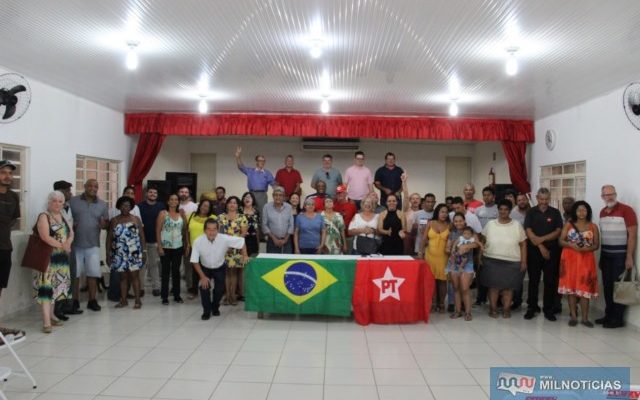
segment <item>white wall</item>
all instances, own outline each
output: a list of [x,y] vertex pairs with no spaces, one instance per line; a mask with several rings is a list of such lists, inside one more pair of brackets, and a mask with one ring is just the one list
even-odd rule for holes
[[[32,102],[26,114],[20,119],[13,123],[0,126],[0,143],[27,147],[27,167],[26,186],[27,190],[26,219],[27,230],[32,227],[36,215],[44,209],[47,194],[51,191],[53,182],[62,179],[75,183],[75,156],[79,154],[123,161],[121,165],[121,182],[123,187],[128,173],[131,145],[131,139],[123,134],[124,119],[123,114],[96,104],[27,77],[32,90]],[[8,288],[3,291],[0,303],[0,316],[11,313],[34,304],[31,287],[32,275],[30,271],[20,267],[19,263],[23,255],[27,234],[23,233],[14,233],[12,239],[14,246],[12,271]],[[0,73],[9,72],[0,67]]]
[[[241,195],[246,189],[246,178],[236,167],[234,155],[236,146],[241,145],[243,149],[243,162],[247,165],[254,165],[254,156],[258,153],[265,154],[267,161],[267,168],[273,172],[282,167],[286,154],[293,154],[295,158],[295,168],[299,170],[303,177],[303,194],[313,193],[309,185],[315,170],[320,167],[323,152],[310,152],[301,150],[301,138],[271,139],[230,137],[218,138],[183,138],[169,137],[165,142],[157,160],[149,174],[147,179],[163,179],[166,171],[190,171],[190,153],[215,153],[217,157],[217,174],[216,184],[224,186],[229,194]],[[376,169],[383,164],[385,153],[389,151],[396,153],[397,162],[409,175],[409,190],[423,195],[428,192],[433,192],[439,201],[444,199],[445,181],[445,157],[450,156],[461,156],[470,157],[474,160],[472,175],[477,186],[481,187],[486,186],[490,165],[496,169],[498,183],[509,182],[508,169],[499,143],[484,143],[479,149],[475,144],[465,143],[459,144],[428,142],[375,141],[363,140],[360,147],[366,154],[366,164],[374,174]],[[334,152],[334,166],[344,172],[353,162],[353,152]],[[497,156],[496,162],[491,158],[495,151]]]
[[[622,99],[623,87],[608,94],[562,112],[535,122],[536,141],[531,148],[532,184],[534,192],[539,188],[540,166],[582,160],[586,160],[587,175],[586,188],[586,199],[593,207],[596,218],[603,205],[600,196],[600,189],[603,184],[612,184],[616,186],[619,200],[632,206],[636,211],[640,213],[640,186],[636,168],[640,146],[640,132],[629,123],[622,107]],[[544,139],[545,132],[549,129],[554,129],[557,135],[557,143],[553,151],[547,150]],[[629,322],[640,327],[640,307],[632,307],[629,314]]]

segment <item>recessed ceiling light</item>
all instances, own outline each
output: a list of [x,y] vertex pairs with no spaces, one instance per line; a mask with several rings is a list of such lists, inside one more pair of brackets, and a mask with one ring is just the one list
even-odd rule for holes
[[449,108],[449,115],[452,117],[457,117],[459,114],[459,108],[457,102],[453,101],[452,101]]
[[330,105],[328,100],[324,99],[324,101],[323,99],[320,106],[320,110],[323,114],[327,114],[330,110]]
[[138,66],[139,62],[137,51],[137,47],[140,43],[137,41],[127,41],[128,50],[126,60],[126,65],[127,69],[132,70],[136,70]]
[[449,82],[449,88],[450,96],[452,100],[456,100],[460,97],[461,93],[461,87],[460,82],[456,75],[452,75]]
[[321,75],[319,84],[320,88],[320,92],[322,97],[329,97],[331,93],[331,79],[329,73],[325,70],[322,75]]
[[206,114],[208,111],[208,103],[205,98],[202,98],[199,102],[198,106],[198,110],[200,114]]
[[518,61],[516,57],[516,53],[520,49],[516,46],[507,48],[507,52],[508,54],[506,63],[505,68],[507,75],[511,76],[515,76],[518,72],[519,68]]

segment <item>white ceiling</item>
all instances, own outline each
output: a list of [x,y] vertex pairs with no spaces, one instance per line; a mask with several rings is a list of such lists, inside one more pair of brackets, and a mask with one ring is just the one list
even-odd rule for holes
[[[260,112],[319,113],[319,79],[324,69],[331,73],[331,112],[345,114],[402,114],[443,115],[448,111],[448,78],[456,73],[461,84],[460,111],[462,116],[540,118],[640,79],[640,0],[625,0],[239,0],[227,1],[195,0],[95,0],[0,0],[0,65],[120,111],[151,111],[196,112],[198,98],[196,84],[203,70],[211,76],[210,112]],[[134,73],[124,68],[127,20],[132,13],[139,16],[140,66]],[[520,33],[520,74],[509,78],[504,71],[509,26],[515,23]],[[327,43],[321,59],[310,58],[307,38],[315,21],[320,21]]]

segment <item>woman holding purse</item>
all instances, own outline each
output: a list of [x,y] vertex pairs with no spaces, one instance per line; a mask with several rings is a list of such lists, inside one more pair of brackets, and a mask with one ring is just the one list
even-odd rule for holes
[[37,273],[34,280],[34,286],[36,301],[42,306],[43,324],[43,333],[52,333],[52,326],[62,326],[64,322],[53,316],[55,303],[71,298],[71,282],[69,264],[69,255],[74,236],[72,227],[68,225],[61,212],[66,199],[61,191],[55,191],[48,194],[47,211],[39,215],[36,224],[38,235],[41,240],[53,248],[47,270],[41,273]]

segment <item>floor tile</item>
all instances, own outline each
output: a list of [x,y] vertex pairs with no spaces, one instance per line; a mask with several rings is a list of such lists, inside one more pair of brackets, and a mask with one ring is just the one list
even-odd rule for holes
[[423,369],[422,371],[428,385],[443,386],[461,386],[470,385],[474,386],[478,384],[474,378],[467,369],[441,369],[438,368],[434,369]]
[[77,394],[96,395],[100,393],[112,383],[116,379],[115,377],[101,376],[95,376],[87,375],[83,376],[79,375],[71,375],[66,378],[48,390],[50,392],[68,394]]
[[120,377],[105,390],[100,394],[108,396],[136,397],[151,398],[160,390],[167,380],[165,379],[137,378],[125,377]]
[[235,382],[221,382],[216,389],[210,400],[265,400],[269,394],[270,384],[266,383],[251,383],[245,382],[241,383]]
[[190,363],[185,363],[178,369],[172,377],[173,379],[186,380],[198,380],[212,382],[219,382],[226,372],[228,366],[224,366]]
[[376,386],[348,385],[324,385],[324,400],[350,400],[357,399],[376,400],[378,397]]
[[231,365],[263,366],[277,366],[281,356],[281,353],[261,352],[250,352],[240,351],[236,356]]
[[317,384],[321,385],[324,384],[324,380],[325,372],[324,368],[313,368],[291,367],[278,366],[273,382],[276,383],[301,384]]
[[268,397],[269,400],[298,400],[302,399],[307,400],[323,400],[323,385],[298,384],[300,385],[292,384],[273,383],[271,386]]
[[196,381],[188,381],[172,379],[166,383],[154,397],[156,399],[169,399],[192,400],[208,400],[216,387],[216,382]]
[[272,382],[276,367],[272,366],[243,366],[231,365],[228,369],[222,380],[228,382],[246,382],[267,383]]
[[127,377],[148,378],[162,378],[166,379],[170,378],[181,365],[180,363],[152,362],[139,361],[123,374]]
[[382,386],[378,385],[378,392],[380,400],[433,400],[433,397],[430,390],[427,386]]
[[325,371],[325,384],[332,385],[375,385],[374,377],[372,369],[344,368],[327,368]]
[[426,385],[426,383],[422,373],[419,369],[374,369],[374,373],[376,385],[399,386],[420,385]]
[[451,400],[470,399],[477,400],[488,399],[487,395],[480,386],[429,386],[433,394],[434,400]]

